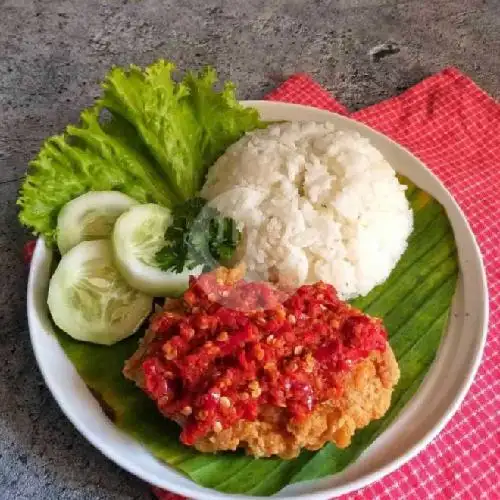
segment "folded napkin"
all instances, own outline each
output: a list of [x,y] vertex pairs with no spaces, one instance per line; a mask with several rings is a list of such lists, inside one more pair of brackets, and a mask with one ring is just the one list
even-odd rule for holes
[[[305,74],[296,74],[268,95],[266,99],[308,105],[350,116],[378,130],[404,146],[423,161],[441,180],[452,194],[466,215],[479,243],[487,271],[490,299],[490,319],[488,339],[482,363],[472,387],[460,409],[439,436],[420,454],[398,470],[381,480],[344,498],[385,498],[389,499],[412,498],[493,498],[498,494],[497,485],[500,474],[500,361],[499,356],[500,348],[500,105],[476,86],[474,82],[454,68],[449,68],[426,79],[399,96],[351,114],[325,90]],[[180,497],[154,488],[155,494],[162,500],[173,500]]]

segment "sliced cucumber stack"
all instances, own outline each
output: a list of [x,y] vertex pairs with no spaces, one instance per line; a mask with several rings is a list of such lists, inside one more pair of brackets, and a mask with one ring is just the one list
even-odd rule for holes
[[165,231],[172,222],[171,212],[162,206],[152,204],[134,206],[118,218],[113,229],[112,241],[116,264],[125,279],[132,287],[154,296],[167,296],[180,295],[188,286],[189,275],[201,274],[202,266],[179,273],[160,270],[156,262],[156,253],[163,247]]
[[109,240],[82,241],[63,256],[50,282],[48,296],[48,306],[55,324],[72,337],[78,340],[100,344],[111,345],[133,334],[152,310],[152,297],[134,289],[122,278],[114,265],[112,246]]
[[80,196],[66,204],[59,213],[57,227],[57,244],[62,255],[82,241],[96,240],[110,237],[116,219],[124,212],[137,203],[134,199],[122,193],[114,191],[93,191]]

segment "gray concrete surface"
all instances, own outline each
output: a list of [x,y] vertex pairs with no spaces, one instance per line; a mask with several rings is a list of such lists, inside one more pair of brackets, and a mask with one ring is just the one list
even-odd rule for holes
[[[238,84],[241,98],[259,98],[294,71],[307,71],[353,110],[397,94],[427,76],[449,65],[457,65],[497,99],[500,93],[500,0],[343,0],[337,1],[315,0],[146,0],[124,1],[70,0],[0,0],[0,496],[1,500],[40,499],[118,499],[149,498],[149,487],[111,463],[89,445],[67,421],[45,387],[31,351],[25,316],[25,287],[27,273],[20,256],[26,233],[17,225],[15,200],[20,178],[43,138],[60,130],[98,95],[98,82],[112,64],[146,64],[160,57],[173,58],[181,68],[191,68],[210,63]],[[368,52],[380,43],[393,43],[394,53],[374,61]]]

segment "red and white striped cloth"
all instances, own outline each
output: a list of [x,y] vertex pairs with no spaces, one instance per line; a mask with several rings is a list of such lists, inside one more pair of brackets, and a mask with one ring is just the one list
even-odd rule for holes
[[[472,387],[460,409],[436,439],[421,453],[401,468],[377,482],[343,498],[348,499],[487,499],[500,498],[500,205],[500,106],[471,80],[454,68],[449,68],[426,79],[399,96],[351,114],[324,89],[305,74],[296,74],[270,94],[267,99],[308,105],[350,116],[382,132],[407,148],[418,157],[438,176],[455,198],[466,215],[478,241],[486,267],[490,299],[490,318],[488,338],[482,363]],[[180,497],[155,490],[157,498],[172,499]]]

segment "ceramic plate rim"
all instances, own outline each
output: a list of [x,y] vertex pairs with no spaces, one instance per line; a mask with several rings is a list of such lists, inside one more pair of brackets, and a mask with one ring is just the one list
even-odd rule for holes
[[[478,297],[475,348],[468,362],[468,368],[461,380],[457,390],[438,419],[422,437],[399,456],[368,474],[336,486],[322,486],[322,479],[299,483],[295,494],[290,486],[277,495],[281,498],[296,498],[325,499],[357,490],[385,476],[405,464],[431,442],[454,415],[469,389],[480,364],[487,334],[488,312],[488,300],[485,271],[478,245],[463,213],[444,186],[416,157],[387,137],[360,123],[335,113],[306,106],[268,101],[243,101],[244,105],[257,107],[265,119],[284,119],[297,120],[293,116],[321,121],[331,120],[341,124],[344,128],[356,129],[374,141],[377,146],[381,145],[415,166],[416,170],[439,195],[432,193],[446,208],[453,226],[460,254],[460,245],[466,246],[477,278]],[[48,282],[51,253],[46,247],[43,240],[39,238],[34,255],[28,282],[27,314],[31,341],[38,365],[49,389],[64,413],[74,425],[97,449],[114,462],[135,475],[150,483],[188,497],[212,500],[233,498],[248,499],[258,497],[246,495],[232,495],[201,487],[178,473],[167,464],[159,464],[170,479],[160,478],[157,474],[145,469],[132,459],[116,452],[117,438],[112,429],[106,429],[102,414],[95,413],[89,400],[89,412],[104,426],[104,430],[94,430],[68,401],[70,396],[64,382],[52,372],[51,364],[56,359],[79,379],[66,356],[55,339],[49,339],[50,329],[41,307]],[[129,439],[132,447],[137,448],[137,443],[130,437],[123,434],[123,446],[127,446]],[[404,407],[403,414],[420,394],[420,390]],[[46,342],[51,346],[50,356],[45,355]],[[456,227],[460,228],[461,234],[457,236]],[[394,423],[401,419],[401,413]],[[434,364],[440,356],[439,351]],[[107,437],[113,434],[113,439]],[[380,438],[370,448],[376,445]]]

